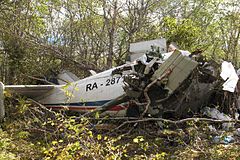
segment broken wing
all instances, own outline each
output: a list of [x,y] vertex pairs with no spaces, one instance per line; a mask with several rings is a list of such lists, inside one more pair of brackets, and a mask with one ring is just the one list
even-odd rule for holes
[[34,98],[38,97],[47,93],[56,87],[56,85],[5,85],[4,87],[6,91],[9,91],[11,93],[16,93],[30,98]]

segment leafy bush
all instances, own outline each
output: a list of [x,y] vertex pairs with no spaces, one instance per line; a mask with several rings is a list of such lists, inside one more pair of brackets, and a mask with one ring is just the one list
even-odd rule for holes
[[240,147],[235,144],[224,145],[220,144],[213,144],[212,141],[213,136],[209,131],[207,123],[193,122],[189,122],[184,125],[174,126],[163,122],[164,129],[160,129],[158,124],[153,121],[137,123],[139,125],[131,124],[127,124],[116,130],[125,120],[110,120],[107,118],[77,116],[67,116],[65,111],[59,112],[54,112],[40,105],[33,104],[29,105],[26,100],[12,100],[7,103],[9,111],[5,123],[2,124],[3,131],[0,131],[0,159],[110,159],[175,159],[229,159],[227,158],[235,159],[240,156],[239,153]]

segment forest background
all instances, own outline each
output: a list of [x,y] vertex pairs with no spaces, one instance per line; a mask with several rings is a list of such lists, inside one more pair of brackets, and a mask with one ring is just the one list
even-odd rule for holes
[[118,65],[124,63],[129,52],[130,43],[159,38],[165,38],[170,42],[175,42],[182,49],[192,52],[196,50],[203,50],[208,59],[232,61],[236,67],[239,67],[240,49],[239,45],[240,25],[240,5],[237,0],[163,0],[100,0],[68,0],[64,1],[56,0],[18,0],[20,1],[3,0],[0,4],[0,80],[5,83],[10,84],[22,84],[31,82],[31,77],[45,76],[51,74],[57,73],[63,70],[69,70],[81,77],[87,76],[87,70],[91,69],[98,72]]

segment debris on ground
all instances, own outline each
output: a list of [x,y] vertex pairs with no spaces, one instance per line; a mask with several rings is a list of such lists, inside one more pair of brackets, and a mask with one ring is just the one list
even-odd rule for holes
[[216,136],[213,138],[213,142],[215,143],[219,143],[226,144],[232,143],[236,140],[232,137],[234,136],[228,135],[230,136]]
[[[220,111],[215,108],[213,108],[205,107],[203,110],[203,114],[211,118],[220,120],[231,121],[232,119],[232,118],[225,114],[220,112]],[[224,123],[223,122],[222,127],[224,130],[230,130],[228,129],[233,128],[234,124],[235,123]]]

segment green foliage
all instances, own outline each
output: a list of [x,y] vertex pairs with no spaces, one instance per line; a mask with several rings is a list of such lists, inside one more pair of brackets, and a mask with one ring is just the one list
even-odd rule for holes
[[14,136],[8,132],[1,130],[0,133],[0,159],[3,160],[8,160],[25,159],[29,159],[34,158],[32,159],[38,158],[42,155],[41,154],[37,149],[39,149],[36,145],[32,143],[27,141],[27,135],[29,135],[29,133],[28,132],[24,132],[18,131],[19,137],[18,136]]
[[1,130],[0,133],[0,159],[5,160],[9,160],[20,159],[16,157],[18,156],[16,155],[15,154],[8,151],[9,147],[10,148],[12,140],[11,142],[11,139],[9,139],[7,134]]
[[[65,112],[54,112],[33,104],[30,105],[25,103],[26,108],[23,113],[21,107],[14,109],[14,105],[24,106],[24,101],[17,100],[17,103],[8,104],[7,108],[10,109],[5,121],[2,125],[3,130],[0,130],[0,158],[3,159],[105,159],[137,159],[152,159],[156,160],[171,159],[234,159],[238,158],[240,149],[237,144],[233,144],[225,145],[212,143],[213,135],[209,131],[208,124],[195,121],[190,121],[182,126],[173,126],[166,124],[164,129],[159,129],[159,126],[153,122],[141,123],[134,129],[132,125],[126,126],[120,130],[102,130],[97,126],[106,125],[108,126],[115,125],[115,127],[121,123],[101,120],[93,120],[94,118],[66,116]],[[222,136],[230,134],[227,131]]]
[[158,1],[153,0],[147,1],[138,0],[134,1],[128,0],[124,3],[121,1],[99,1],[95,0],[87,1],[86,0],[78,1],[73,0],[67,1],[52,0],[48,1],[44,0],[31,2],[24,0],[20,2],[2,1],[0,7],[1,11],[0,16],[0,57],[1,67],[0,76],[1,80],[8,84],[21,83],[28,83],[34,81],[28,76],[38,77],[42,77],[56,73],[62,70],[69,70],[80,76],[85,76],[87,70],[91,69],[99,71],[124,63],[126,57],[129,51],[129,47],[130,43],[162,37],[166,38],[170,42],[175,42],[179,45],[180,49],[194,51],[197,49],[203,50],[205,55],[209,58],[216,60],[224,59],[233,62],[237,67],[239,64],[239,18],[239,3],[235,0],[228,1],[222,0],[201,0],[197,1],[193,0],[187,1],[174,0]]
[[200,38],[201,34],[201,30],[199,26],[193,21],[190,19],[182,19],[178,20],[174,18],[170,17],[165,17],[163,20],[163,36],[167,38],[169,42],[176,42],[179,46],[181,48],[192,51],[197,48],[199,47],[198,40]]
[[102,159],[104,157],[108,159],[116,159],[114,158],[120,159],[123,155],[124,150],[126,147],[126,145],[117,145],[117,142],[121,139],[120,137],[114,138],[106,136],[103,137],[101,134],[94,135],[92,130],[88,127],[90,123],[86,118],[82,118],[80,121],[76,121],[74,117],[70,117],[66,119],[61,116],[57,118],[57,122],[51,119],[45,124],[48,125],[55,126],[56,123],[58,123],[57,126],[61,126],[55,131],[62,135],[59,139],[53,139],[49,145],[43,150],[46,159],[77,159],[82,158],[93,159],[91,158]]

